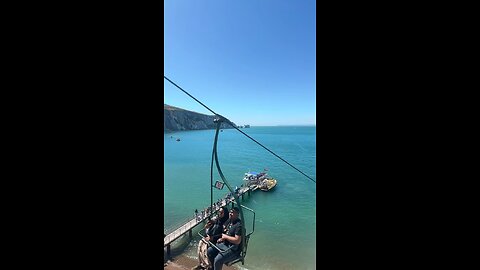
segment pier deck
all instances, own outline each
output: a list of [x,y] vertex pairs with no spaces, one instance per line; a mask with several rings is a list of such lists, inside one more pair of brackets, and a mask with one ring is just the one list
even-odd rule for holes
[[[164,247],[169,248],[170,244],[177,239],[189,231],[191,237],[191,230],[201,223],[210,216],[204,215],[200,217],[195,217],[183,224],[179,227],[164,237]],[[233,195],[226,200],[225,198],[221,200],[220,206],[213,205],[212,207],[213,209],[212,214],[216,213],[221,207],[225,206],[234,201]],[[250,191],[256,190],[256,186],[253,190],[249,187],[241,187],[238,194],[239,197]]]

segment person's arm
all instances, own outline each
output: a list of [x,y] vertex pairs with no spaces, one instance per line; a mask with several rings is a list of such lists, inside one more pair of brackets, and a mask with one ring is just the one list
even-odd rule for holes
[[219,239],[223,239],[222,241],[226,240],[233,244],[237,245],[240,244],[241,240],[241,236],[236,234],[234,235],[236,236],[230,236],[226,234],[222,234],[222,237]]

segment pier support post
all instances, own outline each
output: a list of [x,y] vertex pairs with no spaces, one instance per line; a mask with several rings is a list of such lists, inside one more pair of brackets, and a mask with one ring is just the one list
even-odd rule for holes
[[170,259],[171,257],[171,250],[170,245],[171,244],[167,245],[167,259]]
[[189,237],[192,238],[192,230],[190,228],[189,233]]

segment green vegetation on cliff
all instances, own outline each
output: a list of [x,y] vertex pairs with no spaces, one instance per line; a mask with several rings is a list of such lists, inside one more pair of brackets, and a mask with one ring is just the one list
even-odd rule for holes
[[[164,104],[164,132],[168,132],[186,130],[192,130],[215,129],[216,127],[213,115],[207,115],[195,112]],[[231,126],[224,123],[223,122],[221,128],[232,128]]]

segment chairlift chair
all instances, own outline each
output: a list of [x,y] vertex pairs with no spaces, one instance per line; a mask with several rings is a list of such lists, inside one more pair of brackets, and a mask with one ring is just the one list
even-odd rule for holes
[[[214,160],[218,172],[223,182],[227,187],[231,193],[234,198],[233,202],[240,206],[239,210],[240,210],[239,216],[241,221],[242,233],[242,249],[239,254],[239,256],[229,261],[225,262],[226,265],[229,266],[241,261],[243,266],[247,251],[248,243],[251,235],[254,231],[255,219],[255,212],[251,209],[240,204],[238,196],[234,191],[226,179],[221,170],[218,159],[217,152],[217,144],[220,126],[222,121],[229,121],[220,115],[216,115],[214,122],[217,124],[212,154],[211,171],[211,178],[210,189],[211,187],[210,197],[211,205],[213,202],[213,166]],[[246,234],[245,221],[242,208],[252,213],[253,213],[252,227],[252,231]],[[215,248],[220,252],[224,252],[228,250],[220,250],[213,242],[212,244],[209,240],[209,244]],[[199,232],[198,234],[203,237],[205,237]],[[229,248],[230,250],[233,246]]]
[[[239,254],[240,255],[236,257],[231,260],[224,263],[225,265],[230,266],[236,263],[241,262],[243,266],[244,264],[244,260],[247,253],[248,244],[250,237],[254,232],[255,218],[255,211],[243,205],[239,205],[244,209],[247,210],[253,214],[252,225],[252,231],[245,235],[246,231],[246,229],[244,225],[245,223],[243,219],[241,220],[242,224],[242,249]],[[231,249],[233,246],[229,247],[228,249],[222,250],[215,245],[215,244],[210,241],[208,241],[208,245],[213,247],[217,249],[218,251],[222,253],[227,251]],[[200,230],[198,233],[203,239],[207,235],[203,235]]]

